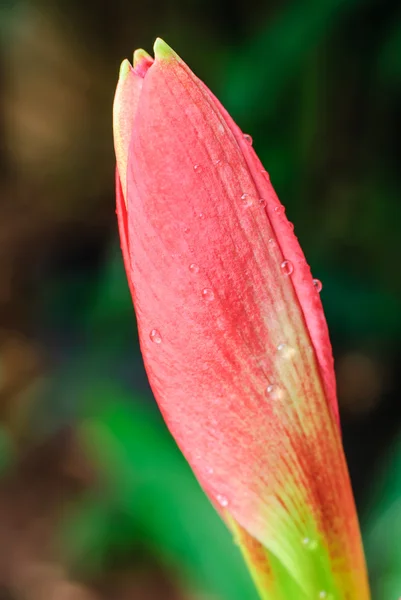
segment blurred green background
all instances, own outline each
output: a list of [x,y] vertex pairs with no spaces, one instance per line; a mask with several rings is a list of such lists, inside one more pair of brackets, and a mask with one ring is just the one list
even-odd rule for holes
[[400,206],[401,177],[396,158],[400,155],[401,7],[395,0],[331,0],[243,2],[236,0],[184,0],[129,2],[125,0],[0,0],[0,600],[153,600],[257,600],[234,543],[199,488],[161,420],[148,387],[139,352],[133,312],[120,256],[114,208],[114,160],[111,125],[111,108],[120,61],[139,46],[151,51],[155,36],[162,36],[222,100],[242,129],[250,134],[298,235],[315,276],[323,281],[322,297],[333,341],[345,445],[361,519],[375,600],[397,600],[401,595],[401,464],[400,343],[401,339]]

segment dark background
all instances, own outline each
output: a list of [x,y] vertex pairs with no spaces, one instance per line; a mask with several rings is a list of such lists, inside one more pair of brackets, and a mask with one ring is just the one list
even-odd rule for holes
[[244,2],[237,0],[152,1],[0,0],[0,600],[97,600],[104,599],[255,600],[255,593],[229,536],[198,487],[162,423],[149,392],[139,352],[133,314],[119,250],[114,209],[114,160],[110,110],[121,60],[139,46],[151,51],[155,36],[163,37],[222,100],[242,129],[253,136],[254,144],[286,208],[315,276],[323,281],[322,295],[334,349],[345,445],[363,530],[375,599],[396,600],[401,596],[401,469],[400,342],[401,338],[400,215],[401,178],[397,160],[400,151],[401,11],[398,1],[331,0]]

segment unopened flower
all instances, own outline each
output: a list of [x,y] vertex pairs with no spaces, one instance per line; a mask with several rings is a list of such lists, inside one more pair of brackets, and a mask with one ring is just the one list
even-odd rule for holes
[[155,43],[155,60],[142,50],[135,51],[133,65],[123,62],[115,99],[114,126],[117,163],[117,211],[124,262],[137,316],[141,349],[152,390],[169,427],[199,481],[237,539],[262,598],[277,600],[368,600],[369,595],[364,558],[354,503],[341,441],[331,347],[319,294],[321,284],[313,278],[284,210],[273,189],[268,175],[254,152],[250,135],[244,135],[215,97],[160,38]]

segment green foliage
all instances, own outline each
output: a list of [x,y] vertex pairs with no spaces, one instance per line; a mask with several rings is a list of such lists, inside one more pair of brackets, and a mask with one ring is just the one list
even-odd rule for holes
[[233,544],[231,536],[206,498],[157,413],[119,388],[97,382],[85,390],[82,399],[84,409],[79,431],[88,455],[96,466],[101,484],[97,495],[92,493],[70,512],[63,525],[62,546],[72,565],[81,565],[95,569],[104,564],[109,552],[128,553],[133,545],[140,543],[176,571],[180,570],[189,583],[204,592],[215,593],[228,600],[256,599],[256,595],[237,548]]
[[401,546],[400,542],[401,536],[401,437],[395,442],[381,467],[381,472],[376,482],[375,488],[365,515],[365,545],[368,563],[370,567],[370,576],[372,583],[372,590],[375,598],[384,599],[399,598],[401,586]]
[[333,29],[347,13],[352,12],[356,5],[360,4],[360,0],[328,0],[324,1],[314,0],[307,3],[290,2],[285,4],[246,43],[237,48],[228,65],[222,91],[226,105],[241,119],[264,120],[277,112],[278,105],[283,93],[293,79],[298,77],[308,56],[324,41]]
[[12,443],[8,434],[6,430],[2,427],[0,427],[0,476],[6,471],[10,464],[12,464],[13,458],[13,450]]

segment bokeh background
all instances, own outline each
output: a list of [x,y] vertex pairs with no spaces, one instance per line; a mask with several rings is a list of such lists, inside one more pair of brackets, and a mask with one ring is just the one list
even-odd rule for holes
[[400,155],[401,9],[397,0],[331,0],[243,2],[236,0],[85,0],[0,0],[0,600],[257,600],[232,540],[199,488],[161,420],[146,381],[138,345],[134,317],[120,255],[114,210],[114,161],[111,125],[111,108],[120,61],[139,46],[151,50],[156,35],[166,39],[225,104],[244,131],[250,133],[300,239],[315,276],[323,281],[322,295],[334,347],[345,445],[360,515],[375,600],[397,600],[401,595],[401,462],[400,345],[401,341],[400,218],[401,177],[396,158]]

